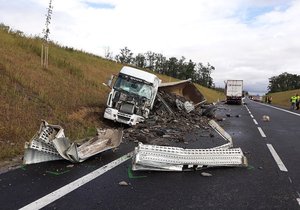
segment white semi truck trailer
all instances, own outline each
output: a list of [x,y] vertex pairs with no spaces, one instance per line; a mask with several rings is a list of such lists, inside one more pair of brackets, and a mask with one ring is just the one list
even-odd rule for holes
[[228,104],[242,104],[243,90],[243,80],[227,80],[226,83],[225,88],[226,100]]

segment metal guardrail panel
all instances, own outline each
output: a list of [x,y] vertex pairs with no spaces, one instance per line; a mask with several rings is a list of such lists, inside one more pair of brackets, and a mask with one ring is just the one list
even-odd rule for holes
[[228,141],[228,143],[220,146],[219,147],[215,147],[215,149],[227,149],[232,147],[233,146],[233,142],[232,138],[218,123],[213,120],[210,120],[208,124],[224,139],[227,141]]
[[151,145],[143,145],[141,142],[135,150],[135,155],[133,161],[133,170],[149,170],[149,168],[155,168],[155,170],[184,170],[184,166],[189,166],[189,165],[193,168],[206,167],[229,166],[246,166],[247,164],[246,158],[240,148],[232,149],[185,149],[177,147],[171,147]]

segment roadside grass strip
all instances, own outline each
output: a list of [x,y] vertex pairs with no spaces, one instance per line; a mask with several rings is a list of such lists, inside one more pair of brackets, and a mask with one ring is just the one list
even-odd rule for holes
[[286,172],[288,171],[284,164],[275,150],[271,144],[267,144],[267,146],[270,151],[272,155],[280,170]]
[[264,132],[261,127],[257,127],[260,133],[263,138],[266,138],[266,136]]
[[100,176],[110,170],[121,164],[129,159],[133,157],[133,152],[131,152],[127,154],[96,170],[74,181],[43,197],[19,209],[24,210],[40,209],[55,201],[65,195],[71,192],[89,182]]

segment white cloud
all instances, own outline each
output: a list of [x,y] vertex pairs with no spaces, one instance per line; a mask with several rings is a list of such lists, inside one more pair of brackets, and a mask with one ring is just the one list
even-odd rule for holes
[[[104,55],[104,47],[109,47],[116,55],[122,47],[126,46],[136,54],[145,52],[149,50],[163,54],[168,57],[173,56],[179,57],[183,56],[196,62],[209,63],[217,68],[212,75],[217,86],[223,86],[226,79],[243,79],[247,88],[253,91],[265,91],[268,85],[268,78],[275,75],[285,72],[300,74],[300,62],[299,58],[300,48],[300,22],[300,1],[272,0],[233,0],[229,1],[219,0],[162,0],[67,0],[61,1],[53,0],[53,14],[50,26],[50,38],[58,43],[97,54]],[[0,21],[28,34],[41,34],[49,1],[45,0],[16,0],[12,1],[0,0]],[[112,7],[92,7],[93,4],[112,5]]]

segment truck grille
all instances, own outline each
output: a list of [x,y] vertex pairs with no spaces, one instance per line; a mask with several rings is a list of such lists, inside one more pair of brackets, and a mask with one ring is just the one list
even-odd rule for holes
[[123,122],[128,122],[130,119],[131,117],[132,116],[124,113],[120,113],[119,111],[118,116],[118,120],[122,121]]

